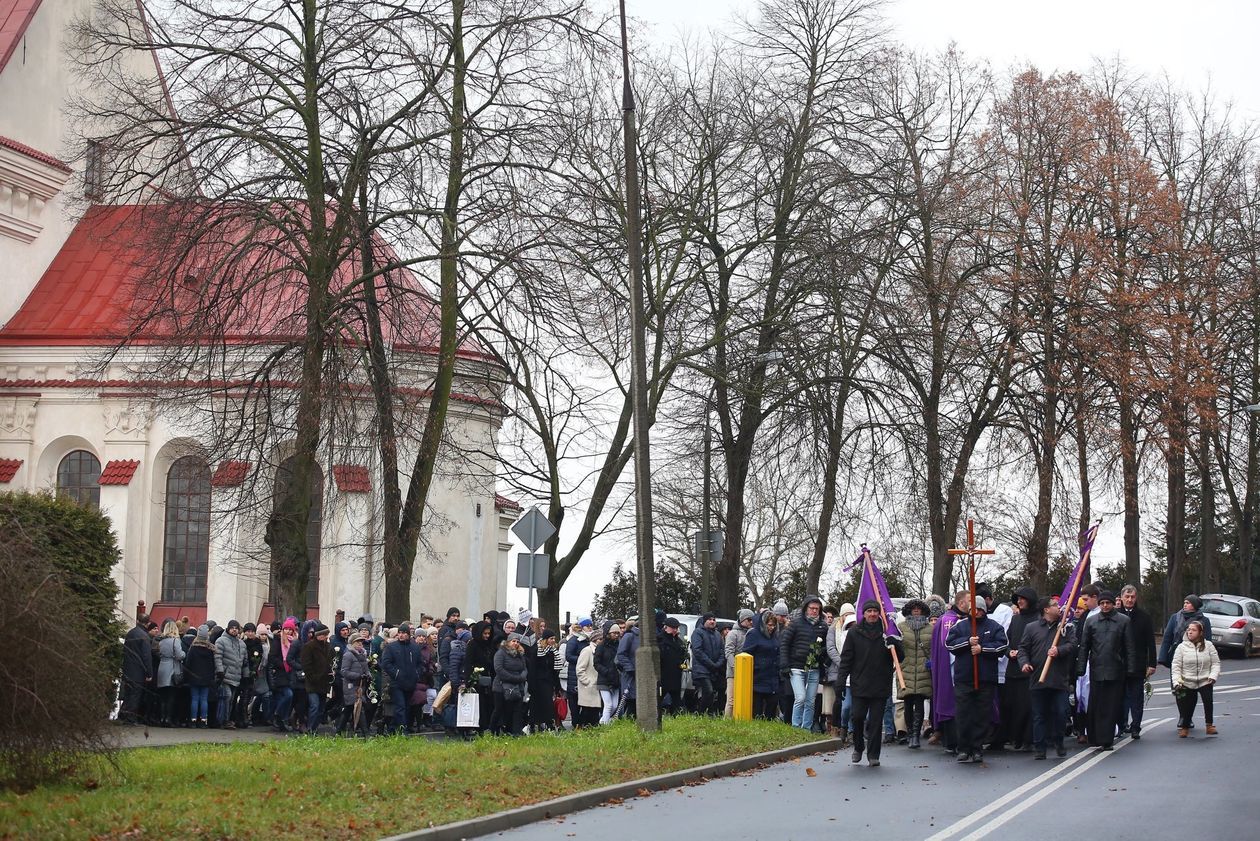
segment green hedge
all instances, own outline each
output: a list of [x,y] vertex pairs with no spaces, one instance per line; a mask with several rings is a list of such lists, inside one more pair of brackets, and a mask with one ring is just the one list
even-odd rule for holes
[[83,616],[65,617],[98,639],[115,639],[125,632],[116,613],[119,591],[111,575],[112,568],[120,559],[120,551],[109,519],[98,511],[48,493],[0,493],[0,535],[16,549],[33,555],[58,573],[61,584],[77,597],[83,612]]

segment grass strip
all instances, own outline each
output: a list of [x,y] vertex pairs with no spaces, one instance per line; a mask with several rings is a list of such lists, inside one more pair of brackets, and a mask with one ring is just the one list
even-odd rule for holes
[[811,741],[822,737],[776,722],[748,722],[681,716],[666,720],[663,732],[646,737],[628,720],[575,733],[543,734],[521,738],[487,737],[468,742],[399,737],[358,740],[306,737],[263,743],[203,744],[122,750],[117,771],[102,759],[73,770],[64,781],[24,794],[0,793],[0,838],[83,839],[255,838],[288,839],[379,837],[480,816],[573,793]]

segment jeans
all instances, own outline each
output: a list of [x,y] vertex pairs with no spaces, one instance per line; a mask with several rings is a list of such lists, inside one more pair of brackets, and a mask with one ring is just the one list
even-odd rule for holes
[[886,703],[882,721],[883,725],[883,731],[885,735],[896,736],[895,713],[895,703]]
[[208,715],[208,699],[210,687],[204,686],[194,686],[190,688],[190,718],[194,723],[201,720],[205,720]]
[[288,720],[292,707],[293,691],[291,687],[280,687],[273,690],[272,694],[274,702],[274,706],[272,714],[272,720],[275,725],[287,725]]
[[1067,708],[1067,694],[1066,690],[1048,689],[1034,689],[1029,692],[1032,716],[1032,741],[1036,752],[1045,754],[1048,743],[1052,743],[1056,748],[1062,747],[1065,731],[1065,719]]
[[696,713],[702,715],[706,715],[710,713],[712,708],[715,696],[712,680],[707,677],[694,677],[693,680],[696,696]]
[[807,729],[812,728],[812,712],[819,682],[819,669],[791,669],[790,674],[791,686],[794,698],[791,723],[795,727]]
[[620,701],[620,693],[619,689],[604,688],[599,688],[603,707],[599,723],[601,725],[609,723],[613,718]]
[[401,731],[405,728],[408,705],[411,692],[396,684],[391,684],[390,691],[393,714],[391,725],[391,731]]
[[236,698],[237,687],[224,683],[220,685],[218,692],[219,702],[216,708],[216,724],[221,727],[232,718],[232,712]]
[[308,704],[308,709],[307,730],[309,734],[316,734],[324,716],[325,706],[325,693],[319,692],[307,692]]
[[1126,677],[1124,681],[1124,693],[1119,723],[1121,731],[1140,734],[1145,702],[1145,683],[1146,679],[1144,675]]

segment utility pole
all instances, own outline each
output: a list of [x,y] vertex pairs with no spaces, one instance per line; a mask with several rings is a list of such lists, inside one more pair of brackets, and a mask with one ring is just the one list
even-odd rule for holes
[[642,228],[638,170],[635,102],[631,84],[625,0],[619,0],[623,73],[622,109],[625,158],[626,223],[627,254],[629,265],[631,313],[631,380],[633,420],[637,566],[641,642],[636,657],[636,717],[639,728],[647,733],[660,730],[658,708],[659,658],[655,635],[654,613],[656,600],[653,549],[651,476],[649,445],[648,388],[646,356],[646,323],[641,254]]

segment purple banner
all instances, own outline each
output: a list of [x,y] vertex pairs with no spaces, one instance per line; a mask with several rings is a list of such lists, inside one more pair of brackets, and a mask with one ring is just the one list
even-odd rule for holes
[[1080,550],[1080,558],[1070,574],[1064,589],[1060,597],[1060,605],[1063,606],[1065,615],[1070,615],[1069,611],[1077,599],[1081,587],[1089,583],[1090,571],[1090,556],[1101,522],[1100,520],[1083,535],[1085,539]]
[[883,606],[881,612],[886,634],[892,636],[900,636],[900,631],[895,621],[896,609],[893,604],[886,584],[868,548],[863,545],[861,554],[849,568],[862,563],[862,575],[855,607],[860,617],[865,601],[872,600]]

